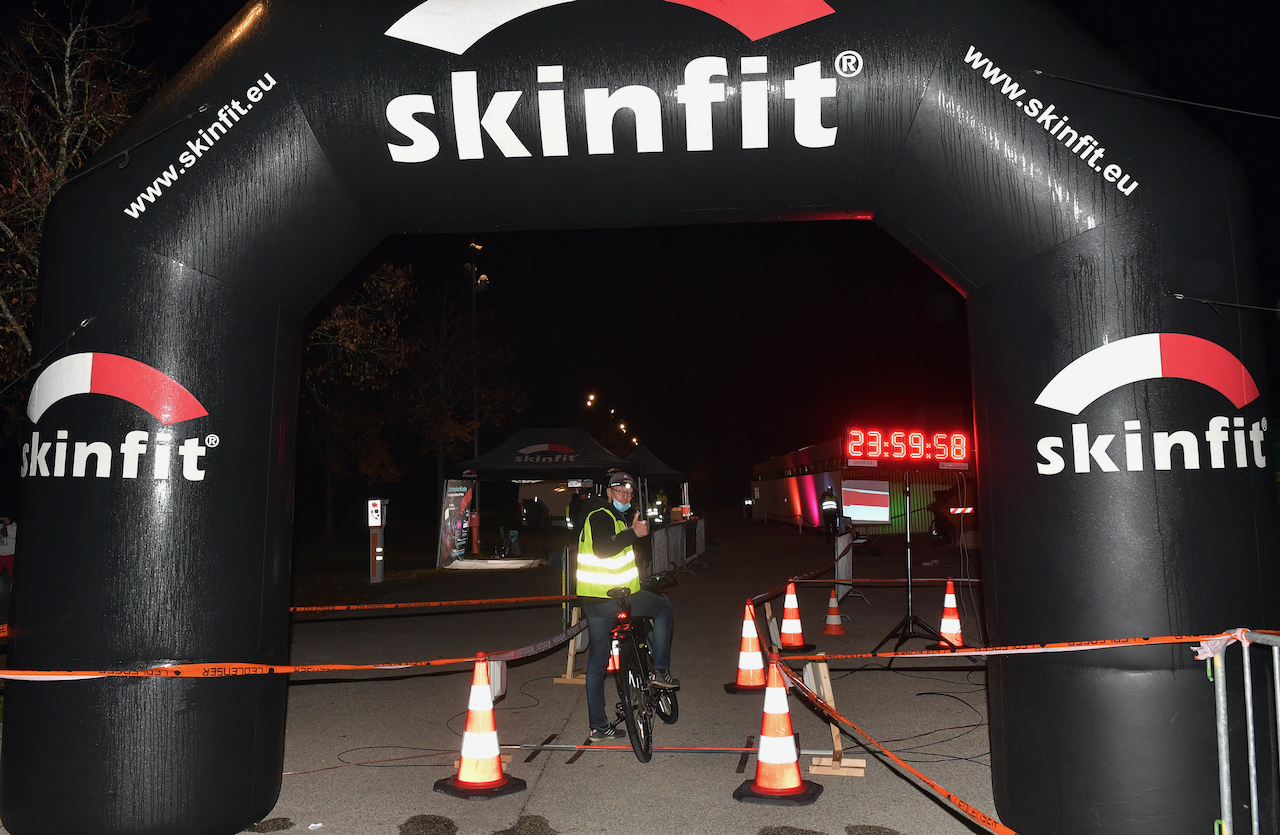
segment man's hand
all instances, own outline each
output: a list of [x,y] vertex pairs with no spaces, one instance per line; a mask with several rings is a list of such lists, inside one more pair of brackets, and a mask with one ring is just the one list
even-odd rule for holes
[[644,516],[638,511],[634,518],[631,526],[633,531],[637,537],[643,537],[648,535],[648,523]]

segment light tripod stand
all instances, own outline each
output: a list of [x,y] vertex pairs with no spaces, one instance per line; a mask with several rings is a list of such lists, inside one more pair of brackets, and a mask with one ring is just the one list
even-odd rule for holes
[[937,630],[930,626],[914,614],[913,603],[911,529],[911,504],[910,471],[903,470],[903,475],[906,510],[905,520],[906,540],[907,613],[891,632],[882,639],[872,651],[873,656],[891,640],[896,639],[893,649],[894,653],[907,641],[911,639],[933,640],[945,647],[950,645]]

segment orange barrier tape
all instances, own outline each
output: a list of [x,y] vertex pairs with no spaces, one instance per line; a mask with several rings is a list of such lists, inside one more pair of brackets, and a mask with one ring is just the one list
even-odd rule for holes
[[[576,596],[540,596],[536,597],[501,598],[496,599],[440,601],[381,604],[362,604],[327,606],[290,607],[290,612],[297,613],[337,611],[381,610],[401,609],[506,603],[539,602],[562,602],[576,600]],[[8,636],[8,624],[0,624],[0,638]]]
[[812,691],[807,688],[800,677],[793,671],[782,665],[778,666],[791,685],[816,707],[835,721],[848,727],[889,758],[901,768],[911,773],[976,824],[997,835],[1018,835],[1015,831],[970,805],[921,773],[891,752],[867,734],[859,727],[837,712]]
[[516,660],[538,654],[565,642],[585,629],[589,624],[585,618],[577,624],[570,627],[557,635],[519,649],[511,650],[486,655],[490,660]]
[[[393,670],[467,663],[472,664],[477,660],[477,656],[385,664],[347,665],[339,664],[317,665],[272,665],[248,663],[199,663],[164,665],[142,670],[59,670],[49,671],[0,669],[0,679],[27,681],[73,681],[109,677],[150,678],[157,677],[182,678],[209,678],[313,672],[339,672],[369,670]],[[493,660],[515,660],[540,653],[570,639],[587,627],[585,620],[555,636],[521,648],[486,655]]]
[[575,596],[547,596],[504,598],[475,600],[461,600],[418,602],[375,604],[362,604],[323,606],[289,607],[291,613],[340,611],[384,610],[488,604],[534,602],[560,602],[576,600]]
[[980,656],[1030,654],[1083,651],[1125,646],[1162,645],[1198,642],[1225,637],[1234,637],[1233,633],[1220,633],[1209,635],[1144,637],[1061,642],[982,648],[965,647],[961,648],[936,650],[898,651],[874,653],[781,656],[780,661],[800,661],[895,658],[902,657],[954,656]]
[[956,584],[966,583],[973,584],[980,584],[982,579],[956,578],[914,578],[909,581],[904,578],[899,579],[885,578],[837,578],[822,580],[806,580],[798,579],[791,581],[800,584],[824,585],[843,584],[861,585],[876,584],[905,584],[909,582],[913,584],[943,584],[950,579]]
[[[836,561],[802,575],[790,578],[788,582],[803,581],[813,578],[832,569],[836,566]],[[764,593],[757,595],[752,599],[753,603],[760,603],[770,598],[775,597],[785,591],[786,583],[783,585]]]
[[141,678],[164,677],[210,678],[307,672],[325,672],[367,670],[387,670],[475,662],[475,657],[392,664],[368,665],[270,665],[247,663],[199,663],[168,665],[133,671],[111,670],[70,670],[56,671],[0,670],[0,679],[31,681],[70,681],[109,677],[126,677]]

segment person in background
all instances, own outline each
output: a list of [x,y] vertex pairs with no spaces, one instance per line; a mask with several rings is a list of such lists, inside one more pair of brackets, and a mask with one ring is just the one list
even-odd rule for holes
[[665,597],[640,589],[634,544],[649,532],[643,511],[635,507],[632,501],[635,489],[633,477],[624,472],[610,474],[605,500],[588,511],[580,531],[576,572],[577,594],[583,601],[590,639],[586,683],[591,742],[607,742],[625,737],[625,732],[613,728],[605,712],[604,680],[612,643],[612,628],[621,610],[619,603],[607,597],[610,589],[624,586],[631,591],[631,610],[634,617],[652,617],[653,686],[674,691],[681,685],[670,673],[670,649],[674,618],[674,605]]
[[575,490],[568,504],[566,514],[569,529],[576,532],[579,531],[582,524],[583,500],[580,492]]
[[16,539],[16,530],[17,526],[10,516],[0,514],[0,620],[7,620],[8,607],[12,589],[13,567]]
[[839,505],[829,485],[821,497],[820,502],[825,540],[828,544],[832,542],[837,531],[839,516]]
[[668,523],[670,516],[670,506],[667,495],[664,488],[659,487],[653,495],[652,500],[655,511],[652,521],[658,526],[662,526]]

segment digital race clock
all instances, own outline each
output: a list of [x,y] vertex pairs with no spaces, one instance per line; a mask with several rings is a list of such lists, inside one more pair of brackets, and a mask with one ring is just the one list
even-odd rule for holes
[[968,470],[971,453],[971,445],[968,433],[961,431],[944,432],[852,426],[847,429],[845,447],[847,467],[871,467],[886,466],[899,468]]

